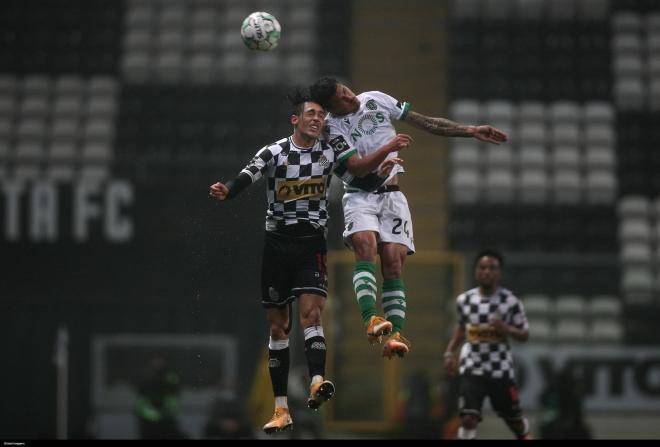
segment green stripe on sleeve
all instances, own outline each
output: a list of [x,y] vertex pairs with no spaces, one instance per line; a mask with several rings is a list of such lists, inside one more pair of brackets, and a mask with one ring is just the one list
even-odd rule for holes
[[408,111],[409,111],[410,105],[408,102],[404,102],[403,104],[402,111],[401,116],[400,114],[399,120],[404,120],[407,115]]

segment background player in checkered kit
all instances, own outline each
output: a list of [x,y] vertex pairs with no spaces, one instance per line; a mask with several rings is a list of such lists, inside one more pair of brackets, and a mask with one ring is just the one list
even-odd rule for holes
[[[290,120],[293,127],[293,134],[261,149],[236,178],[225,183],[217,182],[210,186],[210,196],[221,201],[235,197],[238,193],[262,177],[267,177],[267,193],[268,203],[262,271],[262,302],[270,324],[269,369],[275,400],[275,415],[263,428],[268,433],[292,428],[293,422],[288,410],[287,393],[289,366],[289,338],[291,302],[298,298],[300,323],[304,331],[306,358],[312,383],[307,405],[315,410],[334,395],[334,384],[325,378],[326,347],[321,318],[327,292],[326,252],[327,194],[332,172],[340,164],[346,181],[383,183],[378,174],[385,176],[400,159],[395,158],[382,163],[391,150],[385,149],[366,158],[357,157],[355,149],[340,137],[327,142],[318,140],[322,129],[325,110],[311,99],[305,90],[297,89],[289,97],[293,107]],[[375,176],[357,177],[380,166],[381,170]]]
[[[391,358],[396,354],[402,357],[410,351],[410,342],[401,335],[405,321],[406,297],[402,274],[403,266],[406,256],[414,253],[413,225],[406,197],[399,189],[397,176],[404,169],[398,164],[390,173],[383,186],[373,194],[359,187],[345,183],[345,194],[342,201],[346,228],[343,234],[346,245],[354,250],[356,263],[353,277],[354,287],[369,341],[381,341],[383,335],[391,334],[383,345],[383,356]],[[458,124],[446,119],[430,117],[411,111],[408,103],[399,101],[383,92],[371,91],[356,95],[345,85],[332,78],[324,77],[316,81],[311,88],[313,98],[330,112],[326,118],[326,130],[330,139],[340,135],[357,148],[359,155],[364,157],[389,145],[397,145],[404,149],[412,143],[412,138],[406,134],[397,134],[392,122],[396,120],[406,121],[418,128],[436,135],[456,137],[472,137],[489,143],[498,144],[507,140],[506,134],[491,126],[485,125],[475,126]],[[381,300],[386,319],[377,315],[376,304],[377,286],[375,274],[376,255],[380,255],[383,280]],[[394,152],[389,157],[396,157],[398,153]]]
[[500,286],[504,262],[501,253],[488,249],[480,252],[475,259],[475,276],[478,286],[459,295],[456,300],[458,323],[444,353],[444,367],[451,376],[456,375],[455,349],[467,339],[463,345],[460,354],[459,378],[460,383],[459,406],[462,420],[458,435],[459,439],[472,439],[476,437],[476,428],[481,419],[481,410],[484,399],[488,395],[493,408],[519,439],[528,439],[529,425],[521,410],[514,375],[514,367],[508,337],[524,342],[529,338],[528,324],[522,303],[512,292]]

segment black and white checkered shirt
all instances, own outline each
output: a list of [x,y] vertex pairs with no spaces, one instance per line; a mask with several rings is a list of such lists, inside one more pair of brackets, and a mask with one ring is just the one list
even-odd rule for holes
[[268,208],[266,216],[266,230],[271,231],[283,224],[287,225],[306,222],[326,227],[328,218],[327,205],[327,194],[333,169],[337,162],[342,162],[357,152],[342,139],[334,139],[328,142],[318,140],[312,148],[298,148],[289,137],[263,147],[241,172],[249,175],[253,183],[267,174],[267,190]]
[[512,356],[508,340],[497,335],[489,323],[491,319],[498,319],[521,330],[528,330],[528,324],[522,303],[512,292],[504,288],[499,288],[492,296],[482,297],[477,287],[457,296],[457,302],[458,322],[465,330],[467,342],[461,347],[459,375],[470,375],[514,379],[514,372]]

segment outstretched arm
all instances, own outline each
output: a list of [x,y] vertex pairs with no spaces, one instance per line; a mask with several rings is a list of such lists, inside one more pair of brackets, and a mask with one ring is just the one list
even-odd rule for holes
[[459,124],[447,119],[438,117],[429,117],[410,110],[406,115],[405,120],[415,127],[426,131],[436,135],[451,137],[473,137],[479,140],[495,144],[507,141],[507,135],[500,130],[488,125],[465,125]]
[[209,196],[214,199],[221,201],[233,198],[252,183],[251,177],[242,171],[235,179],[229,181],[224,184],[221,182],[217,182],[211,185],[209,189]]

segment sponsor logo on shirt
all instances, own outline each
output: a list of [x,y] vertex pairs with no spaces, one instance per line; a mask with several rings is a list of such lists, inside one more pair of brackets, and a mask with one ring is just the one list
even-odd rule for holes
[[287,180],[278,182],[276,190],[276,201],[285,202],[306,198],[321,198],[325,197],[326,186],[325,183],[325,177],[321,178],[298,180]]
[[356,128],[351,132],[350,136],[353,143],[354,143],[360,138],[364,135],[371,135],[375,133],[379,124],[385,123],[385,115],[381,112],[377,112],[375,113],[369,113],[364,115],[359,121]]
[[489,325],[477,325],[467,324],[467,341],[474,343],[497,343],[503,341],[503,337],[497,334],[493,326]]

